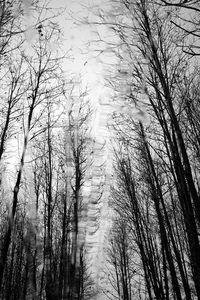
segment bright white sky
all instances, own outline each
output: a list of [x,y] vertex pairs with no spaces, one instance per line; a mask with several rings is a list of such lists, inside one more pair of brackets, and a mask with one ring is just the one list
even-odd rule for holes
[[[106,10],[111,9],[109,0],[76,0],[72,1],[68,0],[50,0],[50,4],[55,8],[62,7],[65,9],[63,16],[59,18],[59,22],[64,32],[64,46],[65,50],[71,50],[71,52],[73,59],[66,61],[66,65],[63,66],[67,77],[68,72],[73,73],[82,78],[83,87],[87,87],[92,104],[96,109],[95,122],[93,125],[93,129],[96,134],[100,136],[99,131],[99,127],[106,124],[110,114],[114,110],[119,110],[127,114],[133,113],[135,107],[125,107],[112,103],[112,98],[113,92],[106,84],[105,76],[106,74],[105,67],[117,63],[117,59],[114,55],[105,52],[98,55],[103,47],[107,47],[101,43],[94,43],[93,40],[99,40],[99,36],[103,41],[114,42],[117,36],[112,36],[105,25],[98,26],[81,24],[81,20],[88,18],[89,23],[91,23],[100,20],[95,16],[93,8],[97,11],[103,7]],[[140,115],[142,111],[135,111],[135,118],[143,121],[144,117]],[[88,47],[88,43],[91,45]]]
[[95,58],[93,53],[87,48],[86,44],[97,37],[92,26],[86,25],[77,25],[82,18],[87,18],[88,16],[89,21],[92,21],[92,14],[87,7],[91,7],[95,4],[96,5],[100,4],[99,0],[90,1],[84,0],[77,0],[73,1],[67,0],[61,0],[57,1],[55,0],[51,0],[53,6],[57,7],[62,6],[67,10],[60,19],[59,17],[59,22],[64,32],[64,45],[66,45],[66,50],[70,49],[73,57],[73,59],[66,62],[66,66],[64,66],[65,69],[75,73],[80,74],[83,79],[83,84],[86,85],[87,84],[89,89],[93,89],[95,85],[96,96],[100,94],[100,85],[102,88],[103,82],[103,67],[101,62],[99,58]]
[[[98,46],[91,43],[94,40],[99,39],[95,26],[80,24],[80,20],[86,18],[91,22],[95,20],[95,16],[90,10],[91,8],[104,6],[104,0],[76,0],[72,1],[68,0],[50,0],[50,5],[56,8],[63,7],[65,11],[62,17],[59,18],[60,25],[64,32],[64,45],[65,51],[69,49],[73,59],[66,60],[66,64],[63,66],[67,76],[72,73],[77,74],[77,78],[81,77],[83,88],[87,87],[89,97],[95,112],[92,128],[93,133],[98,136],[102,136],[102,122],[105,128],[106,123],[105,108],[103,113],[101,103],[105,103],[110,102],[111,96],[111,90],[107,87],[105,87],[104,71],[104,67],[102,60],[109,62],[111,62],[111,57],[107,58],[105,54],[100,56],[92,50]],[[102,38],[106,38],[107,30],[105,26],[98,26],[98,32]],[[86,47],[88,43],[90,43],[90,47]],[[107,134],[104,129],[103,135]]]
[[[104,73],[104,66],[102,60],[112,63],[111,58],[109,62],[105,54],[100,57],[95,57],[95,53],[92,51],[93,47],[88,50],[86,44],[94,39],[97,39],[98,37],[93,26],[82,25],[76,26],[77,21],[73,17],[77,19],[87,17],[92,21],[94,17],[86,7],[84,10],[84,2],[88,4],[89,0],[78,0],[71,2],[63,0],[58,1],[54,0],[50,0],[54,3],[66,6],[65,16],[60,21],[65,33],[65,44],[67,49],[71,48],[73,57],[73,61],[67,61],[65,68],[66,72],[74,72],[81,75],[83,82],[83,86],[87,86],[89,91],[89,97],[91,100],[92,104],[96,109],[93,120],[92,129],[95,138],[100,144],[106,142],[106,144],[99,158],[101,160],[100,165],[104,162],[107,164],[105,169],[106,175],[106,182],[104,188],[103,204],[101,211],[101,220],[98,232],[92,236],[88,233],[86,236],[86,241],[95,243],[91,250],[90,259],[91,266],[98,283],[100,283],[100,277],[103,258],[103,250],[105,242],[105,236],[109,226],[109,211],[108,202],[109,194],[108,181],[110,185],[109,175],[111,168],[111,158],[109,158],[110,151],[108,151],[109,143],[108,131],[106,127],[111,109],[110,105],[101,105],[101,103],[112,103],[111,91],[105,87]],[[102,26],[98,29],[102,38],[106,37],[107,32],[106,27]],[[103,0],[94,0],[89,3],[91,8],[93,4],[103,6]],[[89,214],[94,214],[96,208],[92,208]],[[94,166],[94,174],[96,169],[98,169],[98,166]],[[97,160],[96,163],[98,165]]]
[[[57,1],[55,0],[51,0],[52,4],[56,7],[64,6],[66,10],[62,18],[59,19],[60,24],[64,31],[64,44],[65,50],[71,49],[71,53],[74,59],[66,60],[66,65],[63,66],[67,75],[68,73],[72,74],[73,73],[77,74],[77,77],[82,78],[83,89],[87,86],[92,105],[95,109],[92,125],[92,130],[96,140],[101,144],[108,141],[108,131],[106,128],[109,113],[111,112],[107,105],[101,105],[100,102],[102,103],[110,102],[111,97],[109,89],[105,87],[104,73],[104,67],[101,59],[107,60],[106,55],[102,57],[95,57],[95,54],[92,50],[92,46],[89,50],[86,43],[98,38],[98,37],[93,26],[85,25],[77,25],[79,19],[86,17],[88,17],[91,22],[94,17],[86,7],[89,5],[91,7],[95,5],[102,5],[103,0],[95,0],[91,1],[83,0],[76,0],[72,2],[64,0]],[[92,269],[99,282],[100,270],[100,265],[102,265],[102,261],[101,257],[103,250],[104,238],[106,230],[109,226],[108,222],[108,216],[109,210],[107,200],[108,202],[108,194],[103,200],[103,208],[101,211],[101,223],[98,232],[92,236],[88,233],[86,236],[87,241],[94,243],[90,254],[90,261]],[[108,161],[109,152],[105,146],[99,158],[102,160],[100,164]],[[99,28],[100,33],[103,37],[106,36],[106,31],[105,27]],[[94,214],[97,208],[94,206],[88,214]],[[109,163],[107,163],[105,172],[108,174]],[[94,166],[94,173],[98,166]]]

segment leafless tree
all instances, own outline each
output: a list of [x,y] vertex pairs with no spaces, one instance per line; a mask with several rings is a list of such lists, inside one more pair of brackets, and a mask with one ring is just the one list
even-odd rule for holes
[[[133,212],[132,220],[135,230],[147,288],[150,299],[170,299],[171,297],[192,299],[193,296],[200,297],[199,282],[198,276],[200,264],[199,258],[199,207],[198,184],[196,177],[200,169],[192,164],[197,160],[197,140],[193,138],[198,131],[198,124],[197,120],[198,110],[191,109],[196,100],[194,90],[198,93],[199,79],[190,68],[190,54],[182,50],[179,46],[179,42],[189,42],[188,37],[182,34],[182,29],[174,24],[175,12],[157,2],[141,0],[142,1],[114,1],[115,7],[111,14],[101,13],[99,23],[107,24],[118,38],[117,42],[118,70],[110,80],[117,96],[123,100],[128,109],[115,114],[117,134],[123,145],[122,154],[127,154],[118,160],[117,168],[120,172],[123,185],[118,184],[118,211]],[[124,193],[124,200],[128,199],[133,206],[126,209],[120,199]],[[187,82],[187,86],[182,93],[183,86],[182,82]],[[157,234],[151,231],[152,225],[157,229]],[[183,6],[192,3],[188,0]],[[133,124],[138,123],[138,127]]]
[[[55,41],[59,42],[58,30],[57,26],[51,27],[49,23],[48,26],[38,33],[36,44],[32,48],[32,52],[31,56],[20,48],[16,50],[19,54],[20,58],[18,65],[11,65],[10,75],[11,83],[9,86],[8,103],[5,122],[2,132],[1,145],[1,156],[3,152],[7,133],[12,123],[17,120],[20,124],[18,129],[20,133],[19,138],[22,142],[22,147],[20,147],[20,160],[13,191],[13,198],[8,222],[4,226],[6,227],[4,235],[2,238],[1,257],[1,263],[0,280],[2,284],[3,275],[7,259],[9,247],[11,243],[12,233],[15,225],[15,218],[18,207],[20,189],[22,181],[24,166],[30,141],[35,138],[38,134],[45,130],[45,128],[40,128],[40,123],[45,114],[45,110],[47,106],[47,98],[51,100],[56,105],[56,99],[63,91],[63,85],[60,79],[60,71],[58,54],[50,50],[49,43]],[[23,106],[19,108],[19,101],[21,105],[23,100]]]

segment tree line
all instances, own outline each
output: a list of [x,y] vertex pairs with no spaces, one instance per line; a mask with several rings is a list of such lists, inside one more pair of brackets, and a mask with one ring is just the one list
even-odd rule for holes
[[81,84],[70,78],[65,78],[62,66],[67,57],[60,50],[62,46],[62,32],[57,22],[62,10],[52,10],[46,1],[40,1],[2,0],[0,4],[0,72],[1,76],[0,131],[0,166],[1,170],[0,191],[1,195],[0,202],[0,299],[91,299],[94,294],[94,286],[86,260],[86,252],[84,240],[85,232],[79,225],[87,209],[87,205],[83,198],[83,188],[86,178],[86,173],[91,164],[90,153],[93,148],[89,133],[89,123],[91,116],[91,109],[87,101],[86,93],[81,91]]
[[[110,201],[114,214],[107,252],[107,269],[105,273],[109,286],[104,292],[109,299],[189,300],[200,299],[200,247],[199,234],[200,212],[199,167],[200,161],[199,118],[200,114],[199,103],[200,88],[199,79],[199,22],[200,6],[197,0],[156,0],[110,0],[111,10],[99,10],[97,25],[108,26],[108,32],[112,31],[114,37],[104,49],[116,57],[115,65],[109,66],[108,81],[114,92],[113,101],[117,101],[127,109],[113,114],[114,150],[114,173]],[[91,164],[91,154],[93,146],[89,131],[91,112],[85,93],[80,91],[81,84],[63,76],[62,64],[66,58],[55,45],[62,45],[62,33],[56,21],[60,12],[54,13],[45,2],[40,1],[2,0],[0,4],[0,72],[1,80],[0,127],[0,272],[0,299],[95,299],[95,288],[88,269],[82,222],[87,208],[84,198],[84,185],[87,180],[87,171]],[[98,42],[107,45],[108,41],[102,39]]]
[[112,11],[101,12],[98,17],[97,26],[106,25],[116,37],[114,42],[109,44],[109,52],[111,48],[118,60],[116,66],[108,68],[108,79],[114,91],[114,99],[128,108],[125,113],[118,111],[113,114],[114,146],[114,179],[110,202],[114,212],[114,219],[107,254],[107,259],[109,266],[105,272],[109,288],[103,293],[110,299],[181,299],[200,299],[200,255],[199,226],[200,222],[199,157],[200,146],[199,141],[199,45],[199,16],[200,10],[199,1],[182,1],[120,0],[111,2]]

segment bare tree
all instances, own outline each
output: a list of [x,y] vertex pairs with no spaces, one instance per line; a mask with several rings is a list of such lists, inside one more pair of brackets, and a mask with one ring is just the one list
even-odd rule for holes
[[[118,37],[118,47],[119,71],[112,82],[118,96],[125,101],[128,108],[124,111],[126,116],[120,118],[116,126],[120,139],[131,152],[133,159],[128,155],[124,162],[120,160],[119,168],[126,188],[123,194],[127,193],[134,204],[134,225],[138,232],[137,241],[139,241],[140,253],[143,262],[143,268],[150,299],[154,296],[158,299],[174,297],[182,299],[184,290],[186,298],[191,299],[195,294],[199,299],[199,281],[198,276],[200,263],[199,258],[199,242],[198,238],[199,226],[199,204],[198,187],[195,174],[200,173],[195,166],[193,169],[194,155],[194,143],[190,143],[186,125],[190,122],[191,136],[198,132],[195,113],[187,113],[188,105],[183,103],[188,101],[189,97],[184,97],[181,91],[182,81],[189,80],[189,54],[182,51],[177,43],[188,42],[187,37],[183,37],[181,29],[173,23],[174,17],[173,11],[161,8],[159,4],[143,0],[145,1],[123,1],[115,2],[115,10],[112,11],[112,15],[101,15],[101,22],[109,25]],[[156,221],[152,223],[158,228],[160,245],[157,245],[156,239],[149,228],[148,223],[152,212]],[[134,125],[133,119],[145,123],[146,114],[143,110],[147,112],[150,124],[137,130]],[[141,195],[137,193],[140,180],[142,180],[145,190],[141,185],[140,190],[145,199],[150,199],[141,207],[140,203]],[[144,169],[138,171],[141,177],[135,173],[136,163],[138,156]],[[172,217],[169,212],[175,209],[179,213]],[[159,252],[161,254],[158,265],[154,264]],[[183,240],[184,229],[186,233],[186,244]],[[140,150],[135,148],[135,143],[140,144]],[[119,203],[119,211],[125,208]],[[190,108],[193,101],[190,96]],[[167,280],[170,273],[170,284]],[[122,17],[121,10],[126,17]],[[149,206],[149,213],[145,212]],[[197,89],[198,83],[194,83]],[[186,88],[184,92],[191,90]],[[134,137],[136,131],[138,136]]]
[[[58,62],[59,58],[55,59],[56,54],[49,50],[49,42],[55,39],[60,40],[56,37],[57,33],[57,27],[44,29],[43,33],[39,32],[38,40],[37,44],[33,46],[33,56],[29,57],[25,52],[21,52],[21,58],[19,71],[16,68],[16,75],[20,70],[22,73],[16,77],[13,76],[13,81],[15,84],[13,88],[17,85],[17,96],[11,89],[11,99],[8,106],[7,120],[10,120],[5,124],[3,134],[4,134],[8,127],[7,123],[15,116],[10,115],[12,114],[13,103],[16,103],[21,96],[24,102],[22,111],[20,116],[18,111],[14,110],[15,114],[18,114],[14,117],[21,117],[21,124],[23,130],[20,139],[23,139],[22,145],[20,162],[15,184],[14,183],[12,206],[6,231],[3,240],[1,259],[1,265],[0,280],[2,283],[3,273],[5,268],[9,246],[11,242],[12,231],[15,220],[22,177],[29,141],[41,132],[41,128],[37,128],[44,114],[46,106],[46,98],[50,98],[55,104],[55,100],[62,92],[62,81],[59,82],[60,71]],[[22,95],[19,87],[23,77],[23,84],[25,92]],[[5,139],[2,134],[2,148]]]
[[182,30],[183,40],[184,41],[178,45],[180,46],[183,51],[184,52],[192,56],[198,56],[200,55],[198,42],[200,37],[200,32],[199,34],[200,26],[199,21],[200,9],[199,2],[197,1],[168,1],[162,0],[158,2],[162,7],[164,5],[173,11],[176,17],[176,19],[171,21],[176,27]]
[[114,221],[108,250],[108,276],[109,282],[111,286],[112,291],[110,291],[108,296],[109,298],[115,297],[112,299],[116,299],[115,293],[117,295],[117,299],[130,299],[134,296],[133,289],[133,283],[132,278],[135,272],[133,260],[133,253],[131,250],[131,244],[129,239],[130,237],[128,231],[129,230],[127,221],[122,219],[122,217],[119,217]]
[[[82,189],[86,179],[86,171],[90,163],[91,163],[88,154],[90,150],[89,129],[89,119],[91,115],[91,110],[87,103],[84,103],[84,94],[80,96],[80,99],[77,104],[75,103],[72,104],[72,110],[69,113],[69,125],[68,129],[69,133],[68,140],[69,146],[67,146],[66,151],[71,152],[72,172],[71,182],[72,194],[72,230],[71,259],[69,273],[70,271],[69,286],[69,290],[68,295],[69,299],[82,299],[81,292],[82,287],[81,286],[81,280],[80,276],[81,268],[81,250],[84,243],[84,232],[81,232],[80,223],[85,204],[83,198]],[[73,109],[74,104],[74,111]]]

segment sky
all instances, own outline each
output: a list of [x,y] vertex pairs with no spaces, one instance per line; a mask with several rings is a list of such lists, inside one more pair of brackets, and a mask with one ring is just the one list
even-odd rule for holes
[[[92,173],[92,181],[95,182],[101,163],[106,162],[104,166],[105,183],[104,187],[105,191],[101,200],[100,209],[98,213],[98,208],[91,206],[88,215],[92,218],[94,214],[100,213],[98,224],[99,230],[92,235],[93,229],[89,227],[94,225],[88,220],[87,242],[93,244],[90,255],[92,267],[99,284],[102,279],[101,265],[103,260],[103,253],[106,240],[106,236],[110,225],[111,214],[108,203],[109,195],[109,185],[111,181],[111,171],[112,160],[109,141],[110,135],[106,125],[114,109],[122,111],[126,114],[130,114],[138,120],[144,121],[144,112],[139,109],[135,110],[134,107],[124,106],[114,106],[112,102],[112,91],[106,86],[105,77],[105,66],[104,62],[115,63],[115,58],[105,54],[99,55],[94,51],[95,47],[101,46],[97,43],[95,46],[91,42],[101,37],[106,39],[108,32],[105,26],[96,27],[91,25],[83,25],[80,21],[86,19],[91,23],[96,20],[89,8],[96,7],[102,8],[104,0],[49,0],[49,7],[62,8],[66,11],[59,17],[59,23],[64,33],[63,44],[63,49],[70,53],[71,57],[66,62],[63,66],[66,77],[72,73],[81,79],[82,88],[88,90],[88,95],[94,108],[94,112],[92,124],[92,133],[97,141],[98,147],[99,158],[95,163]],[[27,32],[27,42],[32,34],[32,27]],[[24,0],[25,4],[31,0]],[[103,297],[97,300],[105,299],[104,295]],[[105,144],[104,148],[101,147]]]
[[[106,86],[104,77],[105,73],[105,66],[103,62],[114,60],[111,57],[107,58],[105,54],[99,55],[95,50],[99,51],[98,44],[93,44],[92,41],[99,38],[98,33],[104,40],[107,35],[107,28],[104,26],[96,27],[93,25],[87,25],[81,24],[81,20],[87,19],[90,23],[96,20],[94,15],[91,11],[92,8],[102,7],[105,0],[76,0],[72,1],[66,0],[50,0],[50,5],[56,8],[62,7],[66,10],[59,19],[60,25],[64,33],[64,50],[70,50],[71,59],[67,59],[66,63],[63,67],[67,77],[69,73],[77,74],[77,78],[81,78],[82,84],[82,90],[87,89],[89,98],[91,99],[92,106],[94,110],[92,129],[92,134],[99,137],[102,136],[102,124],[104,126],[106,121],[105,110],[102,105],[110,102],[111,94],[112,94],[111,90]],[[111,112],[110,107],[108,113]],[[88,43],[91,45],[88,47]],[[103,133],[107,135],[107,132]]]
[[[69,53],[69,58],[66,59],[62,67],[65,73],[65,78],[71,78],[71,74],[81,80],[81,90],[87,89],[89,98],[94,112],[92,120],[92,134],[96,141],[96,155],[94,162],[92,173],[92,184],[96,187],[91,189],[90,199],[96,197],[91,194],[97,192],[93,189],[98,188],[95,183],[98,179],[99,173],[103,184],[104,192],[101,201],[96,206],[89,204],[86,239],[86,243],[92,245],[89,252],[91,269],[94,274],[97,284],[103,279],[100,270],[102,265],[106,235],[110,224],[110,212],[108,204],[111,163],[109,147],[109,132],[106,125],[112,111],[110,103],[111,99],[111,90],[106,86],[104,77],[105,73],[105,66],[102,62],[112,62],[114,58],[108,57],[104,54],[100,56],[93,50],[98,48],[98,44],[92,45],[90,42],[100,37],[106,38],[107,34],[107,30],[105,26],[98,27],[98,35],[94,26],[81,24],[80,20],[86,19],[90,22],[94,22],[95,18],[89,8],[94,7],[102,7],[104,0],[49,0],[49,7],[54,8],[55,13],[59,7],[64,10],[63,14],[59,16],[58,20],[60,26],[63,31],[63,51]],[[31,0],[23,0],[26,11],[24,21],[27,29],[25,33],[26,40],[24,47],[24,51],[32,51],[32,46],[34,39],[38,34],[37,29],[34,28],[31,12]],[[94,216],[96,214],[96,220],[92,223]],[[100,169],[103,162],[104,166]],[[99,229],[92,228],[92,226],[96,227]],[[90,47],[88,47],[88,43],[90,43]]]
[[[97,37],[93,27],[89,25],[80,24],[81,19],[87,18],[92,21],[91,13],[86,7],[92,5],[88,1],[84,1],[78,0],[70,2],[61,0],[60,1],[52,0],[50,1],[58,8],[58,4],[64,7],[65,11],[61,17],[59,17],[59,21],[60,25],[63,30],[64,34],[64,43],[65,47],[71,51],[73,58],[71,61],[67,61],[66,66],[66,70],[70,69],[72,71],[83,76],[83,83],[88,84],[90,88],[94,87],[94,83],[102,84],[103,78],[103,67],[100,60],[94,57],[94,53],[93,53],[87,48],[86,44],[91,41]],[[99,0],[96,0],[95,3],[98,4]]]
[[[105,76],[106,74],[106,66],[116,63],[115,57],[104,53],[100,55],[97,55],[102,48],[101,44],[92,42],[100,37],[103,39],[110,39],[107,28],[104,25],[96,27],[93,25],[88,25],[81,24],[81,20],[87,19],[91,23],[96,20],[94,15],[90,10],[91,7],[101,8],[109,4],[103,4],[103,0],[49,0],[49,6],[55,9],[63,8],[64,12],[58,18],[60,27],[63,31],[63,51],[70,54],[63,65],[66,79],[71,78],[71,74],[81,80],[81,90],[88,89],[88,97],[91,101],[94,112],[92,122],[92,134],[96,141],[96,155],[92,172],[92,184],[98,188],[95,182],[99,180],[98,176],[100,176],[104,191],[101,201],[96,207],[91,202],[89,206],[86,239],[86,243],[92,245],[89,254],[91,267],[98,285],[104,280],[101,266],[105,260],[104,253],[108,231],[111,224],[112,213],[108,204],[109,199],[110,185],[112,178],[112,171],[111,134],[107,127],[107,124],[114,110],[119,110],[127,114],[134,111],[129,107],[114,105],[112,101],[112,90],[106,84]],[[27,28],[26,34],[26,50],[31,51],[31,44],[38,33],[31,25],[31,21],[30,6],[31,0],[23,0],[27,10],[25,20]],[[91,188],[91,198],[94,197],[95,190]],[[97,300],[105,299],[105,296],[100,296]],[[92,223],[95,214],[97,219]],[[96,231],[95,225],[98,225],[98,230]],[[103,167],[99,167],[103,164]]]
[[[64,35],[64,48],[69,49],[72,55],[72,60],[66,60],[66,65],[63,66],[67,77],[68,72],[73,73],[82,79],[83,89],[87,87],[88,92],[88,96],[94,109],[92,125],[92,132],[97,142],[97,150],[98,160],[96,157],[92,172],[92,182],[94,183],[99,173],[102,162],[106,162],[101,172],[102,180],[104,183],[104,192],[100,204],[96,208],[93,204],[89,205],[86,239],[86,243],[93,245],[89,253],[92,271],[98,284],[101,284],[102,276],[101,268],[103,259],[105,242],[107,232],[110,225],[110,212],[108,204],[111,163],[109,147],[109,133],[106,126],[109,117],[112,111],[111,107],[107,105],[110,101],[111,97],[111,91],[105,85],[104,74],[105,76],[103,61],[107,59],[105,55],[101,57],[95,57],[95,53],[92,51],[93,47],[88,50],[87,43],[98,37],[93,26],[78,24],[80,19],[87,17],[92,23],[94,17],[86,7],[102,5],[102,1],[98,0],[89,1],[83,0],[70,1],[62,0],[59,1],[51,0],[51,3],[55,8],[61,6],[65,8],[65,12],[61,18],[59,18],[60,25],[63,29]],[[95,225],[92,221],[94,214],[97,214],[97,221],[99,229],[95,233],[91,234]],[[101,36],[106,36],[106,30],[104,26],[98,29]],[[99,296],[99,299],[105,299],[105,296]]]

